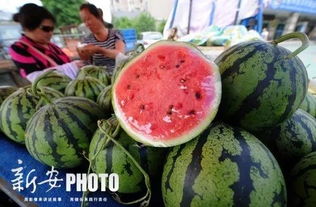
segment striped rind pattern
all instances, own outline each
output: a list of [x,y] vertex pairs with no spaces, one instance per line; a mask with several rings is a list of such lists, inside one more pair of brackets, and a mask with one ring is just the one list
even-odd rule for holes
[[222,100],[219,114],[228,122],[239,125],[243,128],[253,132],[259,131],[277,125],[292,115],[300,105],[306,95],[308,82],[306,69],[300,59],[296,57],[289,59],[285,57],[291,52],[284,48],[261,41],[251,41],[236,45],[221,54],[215,61],[218,65],[220,69],[222,80]]
[[[144,181],[144,177],[135,165],[120,148],[116,146],[113,142],[109,142],[109,144],[102,148],[102,144],[106,139],[105,134],[98,129],[93,137],[90,146],[89,160],[98,152],[99,152],[96,157],[91,163],[93,171],[97,173],[117,173],[120,178],[120,182],[119,193],[136,193],[141,191],[145,189]],[[136,142],[131,138],[122,130],[115,139],[125,148],[151,177],[151,179],[159,179],[159,173],[161,172],[165,154],[165,149],[159,148],[147,147]]]
[[65,95],[70,96],[74,96],[83,97],[96,101],[98,96],[105,87],[105,85],[98,80],[94,78],[90,77],[86,77],[83,79],[76,79],[70,82],[66,88],[65,91]]
[[193,140],[183,145],[177,146],[173,148],[167,158],[167,161],[164,167],[162,179],[162,193],[165,207],[189,207],[212,206],[286,206],[286,191],[284,179],[279,166],[277,162],[269,150],[257,139],[246,131],[231,127],[225,124],[215,124],[201,134],[199,138]]
[[66,87],[69,83],[72,80],[67,76],[63,75],[57,72],[53,72],[49,74],[48,74],[44,77],[41,78],[38,83],[38,87],[49,87],[59,91],[63,93]]
[[106,86],[110,84],[110,77],[106,70],[106,66],[98,66],[92,65],[89,65],[82,67],[78,75],[78,79],[82,79],[86,77],[91,77],[95,78],[99,80]]
[[112,97],[112,86],[110,85],[111,86],[107,86],[102,90],[97,99],[97,103],[105,110],[103,111],[109,112],[113,111],[111,99]]
[[2,132],[9,138],[19,143],[24,144],[26,123],[36,111],[36,106],[39,100],[39,99],[31,94],[27,93],[27,88],[21,88],[15,92],[8,97],[3,103],[0,108],[0,124]]
[[273,134],[276,141],[276,145],[278,150],[278,155],[282,156],[285,160],[294,160],[292,159],[298,160],[311,152],[316,151],[316,119],[306,112],[300,109],[298,109],[291,117],[281,124],[275,129]]
[[[36,111],[38,109],[48,103],[45,99],[34,95],[29,87],[24,87],[26,88],[21,88],[9,96],[3,103],[0,108],[0,127],[3,133],[9,138],[19,143],[23,144],[25,137],[25,131],[27,123]],[[53,100],[64,96],[59,92],[53,89],[44,87],[43,91],[49,100]]]
[[292,204],[290,205],[296,207],[300,207],[304,206],[307,207],[311,207],[316,205],[316,152],[312,152],[301,159],[296,165],[291,172],[291,176],[289,188],[289,202]]
[[309,93],[307,93],[307,94],[299,108],[307,112],[313,116],[314,117],[316,117],[316,97]]
[[102,112],[98,105],[89,99],[78,97],[66,97],[57,100],[50,104],[43,107],[38,111],[36,112],[27,125],[25,142],[28,151],[33,157],[44,164],[58,168],[71,168],[80,165],[83,160],[83,153],[87,153],[90,141],[97,126],[97,120],[101,118]]

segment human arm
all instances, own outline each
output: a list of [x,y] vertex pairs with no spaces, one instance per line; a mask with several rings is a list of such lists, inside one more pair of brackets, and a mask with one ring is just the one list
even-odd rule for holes
[[85,46],[80,49],[79,50],[79,56],[80,56],[82,60],[87,60],[94,54],[101,54],[106,57],[110,58],[115,59],[116,57],[119,53],[123,53],[124,55],[125,49],[125,45],[123,41],[121,40],[116,40],[115,45],[115,49],[110,49],[98,46],[91,44]]
[[120,53],[124,54],[125,52],[125,45],[123,41],[121,40],[117,40],[115,44],[115,49],[109,49],[101,47],[98,47],[98,53],[104,55],[102,56],[108,57],[114,59],[115,59],[118,54]]

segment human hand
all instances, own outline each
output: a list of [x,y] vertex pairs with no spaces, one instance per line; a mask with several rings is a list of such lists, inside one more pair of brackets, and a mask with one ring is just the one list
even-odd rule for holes
[[88,54],[91,55],[98,53],[99,53],[100,49],[100,47],[95,45],[89,44],[81,48],[81,49],[83,52]]
[[79,55],[82,60],[89,60],[91,56],[97,53],[100,49],[100,47],[90,44],[79,44],[81,45],[77,47],[77,50]]
[[[91,56],[91,54],[87,53],[89,52],[83,49],[84,46],[80,46],[80,48],[78,45],[77,50],[78,54],[80,58],[80,59],[85,60],[89,60]],[[86,45],[85,43],[84,45]]]

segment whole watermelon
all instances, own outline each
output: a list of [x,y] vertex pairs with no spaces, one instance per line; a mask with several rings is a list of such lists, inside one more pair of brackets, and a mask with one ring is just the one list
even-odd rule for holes
[[35,159],[47,165],[56,167],[57,168],[71,168],[80,165],[83,160],[83,154],[88,152],[90,140],[97,127],[97,120],[102,117],[102,111],[96,103],[86,98],[80,97],[65,97],[56,100],[52,103],[45,106],[35,113],[27,124],[25,136],[25,143],[28,151]]
[[113,110],[111,102],[112,92],[111,94],[112,90],[112,86],[111,85],[106,87],[105,87],[99,95],[97,99],[97,103],[102,107],[105,112],[111,113]]
[[252,135],[246,131],[231,127],[225,124],[218,123],[206,130],[197,138],[185,144],[174,147],[168,156],[167,161],[164,167],[162,179],[162,193],[165,207],[171,207],[184,206],[188,207],[221,206],[251,206],[255,207],[280,206],[286,206],[286,190],[284,178],[277,162],[268,149],[257,139]]
[[23,144],[25,141],[25,134],[26,124],[36,111],[38,109],[42,106],[46,104],[50,101],[58,98],[63,97],[63,94],[51,88],[43,87],[38,91],[45,94],[45,98],[38,94],[34,94],[30,86],[26,86],[28,87],[21,88],[16,91],[9,96],[5,100],[2,104],[0,108],[0,127],[4,134],[9,138],[19,143]]
[[71,81],[67,86],[65,90],[65,95],[69,96],[73,96],[84,97],[92,100],[96,102],[98,96],[105,87],[105,85],[99,80],[95,78],[91,77],[85,77],[83,78],[79,78]]
[[298,207],[311,207],[316,206],[316,151],[307,155],[300,160],[296,165],[291,172],[291,177],[289,181],[290,182],[289,189],[289,206]]
[[[61,92],[62,93],[64,93],[64,90],[71,80],[69,77],[59,72],[52,70],[51,72],[47,73],[46,72],[44,76],[40,76],[33,82],[38,82],[37,85],[37,87],[43,87],[43,86],[52,88]],[[38,80],[39,79],[41,80]]]
[[273,139],[275,139],[277,148],[278,150],[278,154],[284,159],[293,162],[293,159],[297,161],[303,157],[311,152],[316,151],[316,119],[306,112],[300,109],[298,109],[291,117],[282,123],[277,127],[273,131]]
[[[128,156],[117,145],[110,141],[107,145],[101,144],[107,139],[104,133],[99,128],[95,133],[91,142],[90,147],[89,159],[91,160],[91,165],[94,172],[99,173],[116,173],[119,175],[120,181],[119,193],[135,193],[143,191],[146,189],[144,182],[144,176]],[[165,148],[159,148],[147,147],[133,140],[122,130],[121,130],[115,138],[133,157],[144,170],[149,174],[150,178],[158,180],[161,173],[165,155]],[[95,159],[91,158],[95,157]]]
[[107,73],[106,66],[99,66],[91,65],[87,65],[81,68],[77,77],[78,78],[92,77],[97,79],[99,80],[106,86],[110,84],[110,75]]
[[305,111],[312,115],[314,117],[316,117],[316,97],[310,93],[308,92],[302,103],[299,108],[300,108]]
[[[220,69],[222,80],[222,98],[219,115],[226,121],[239,126],[252,132],[260,131],[271,128],[280,123],[289,117],[298,109],[306,95],[308,83],[307,73],[304,64],[296,55],[308,46],[308,39],[304,33],[292,33],[283,36],[276,40],[270,43],[262,41],[250,41],[241,43],[234,46],[223,52],[215,61],[218,65]],[[288,50],[276,44],[290,38],[298,38],[302,40],[303,46],[292,53]]]

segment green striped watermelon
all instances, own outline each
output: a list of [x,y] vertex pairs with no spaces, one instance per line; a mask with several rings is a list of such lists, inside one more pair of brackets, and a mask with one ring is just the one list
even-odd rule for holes
[[300,108],[312,115],[314,117],[316,117],[316,97],[311,94],[312,93],[307,93],[307,94],[299,108]]
[[[296,55],[308,46],[308,39],[304,33],[292,33],[285,35],[271,43],[260,41],[251,41],[238,44],[223,52],[215,61],[218,65],[220,69],[222,80],[223,93],[219,116],[228,122],[239,125],[243,128],[252,132],[261,131],[275,126],[291,116],[298,108],[301,104],[306,94],[308,83],[307,73],[304,64]],[[276,44],[290,38],[300,38],[304,44],[301,47],[292,53],[288,50]]]
[[311,152],[316,151],[316,119],[306,112],[300,109],[298,109],[291,117],[277,127],[277,128],[273,130],[273,139],[275,139],[277,148],[278,150],[278,154],[283,157],[283,159],[293,162],[293,160],[298,160]]
[[76,96],[83,97],[96,101],[98,96],[105,87],[105,86],[102,82],[95,78],[90,77],[86,77],[82,79],[76,79],[71,81],[68,85],[65,90],[65,95],[70,96]]
[[312,207],[316,206],[316,152],[314,152],[309,154],[302,158],[300,162],[296,164],[296,165],[291,172],[291,176],[289,189],[289,200],[290,206],[297,207]]
[[112,90],[112,86],[110,85],[106,87],[105,87],[99,95],[97,99],[97,103],[103,108],[105,112],[109,112],[109,113],[113,111],[112,105],[111,102],[112,92],[111,94]]
[[18,90],[18,88],[13,86],[0,86],[0,106],[4,100],[10,95],[17,90]]
[[61,73],[56,71],[52,71],[52,72],[47,73],[43,76],[40,76],[36,78],[34,82],[38,82],[37,85],[37,87],[43,87],[43,86],[52,88],[61,92],[64,93],[64,90],[71,80],[69,77]]
[[[120,180],[120,184],[118,192],[123,193],[135,193],[143,191],[145,189],[144,176],[141,172],[124,152],[116,145],[110,141],[105,146],[104,144],[107,139],[105,133],[98,129],[95,133],[90,144],[89,160],[91,161],[92,170],[97,173],[118,173]],[[122,129],[115,138],[133,157],[145,171],[149,174],[151,179],[158,179],[163,165],[165,154],[165,149],[159,148],[147,147],[134,141]]]
[[167,161],[164,167],[162,179],[162,193],[165,207],[175,207],[180,206],[192,207],[221,206],[251,206],[256,207],[260,206],[264,207],[271,206],[286,206],[286,190],[284,178],[277,162],[271,153],[261,142],[248,132],[219,123],[213,126],[202,133],[199,138],[193,140],[183,145],[174,147],[168,156]]
[[81,68],[77,78],[82,79],[86,77],[91,77],[95,78],[99,80],[106,86],[110,84],[110,76],[107,71],[106,68],[106,66],[99,66],[91,65],[87,65]]
[[150,146],[163,147],[173,146],[184,143],[192,139],[202,132],[211,122],[214,118],[217,112],[221,97],[221,82],[219,72],[217,66],[211,62],[196,48],[193,45],[181,42],[167,41],[159,41],[149,47],[143,52],[128,62],[123,65],[121,70],[116,77],[113,85],[112,94],[112,103],[115,114],[124,130],[135,140]]
[[28,121],[36,111],[39,108],[47,103],[47,101],[52,100],[63,97],[63,94],[51,88],[46,87],[42,87],[39,91],[41,90],[49,100],[45,100],[47,99],[34,94],[30,86],[19,89],[8,97],[2,104],[0,108],[0,127],[4,134],[11,139],[19,143],[24,143],[26,125]]
[[27,125],[25,137],[25,143],[28,151],[35,159],[47,165],[56,167],[57,168],[71,168],[80,165],[83,160],[83,154],[88,152],[89,143],[97,127],[97,121],[102,115],[102,111],[96,103],[88,99],[81,97],[65,97],[56,100],[54,102],[43,107],[33,115]]

